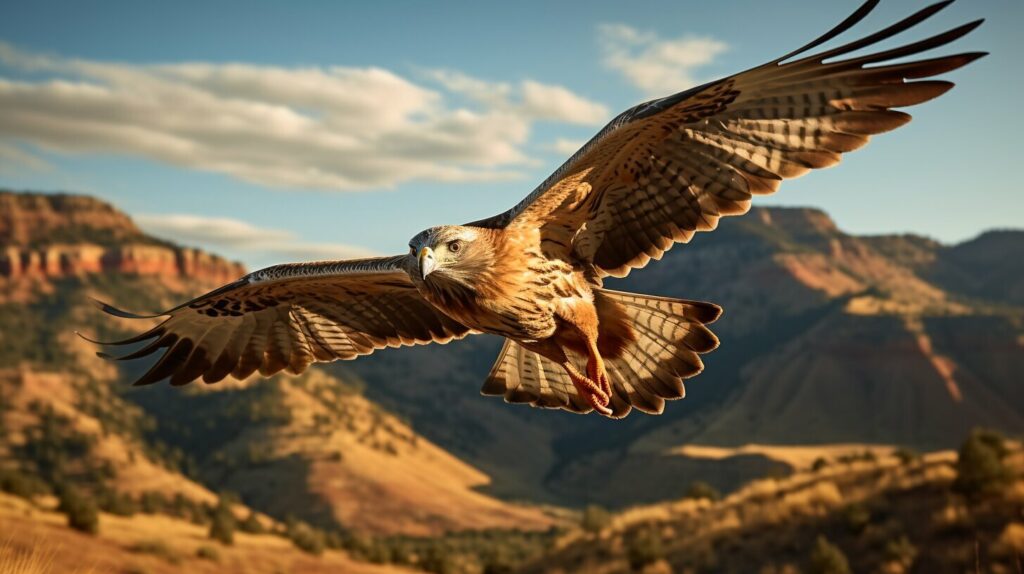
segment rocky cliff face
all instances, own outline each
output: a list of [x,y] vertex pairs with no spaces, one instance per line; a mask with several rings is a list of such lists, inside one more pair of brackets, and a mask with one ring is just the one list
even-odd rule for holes
[[91,197],[61,194],[18,193],[0,191],[0,277],[13,281],[25,279],[55,279],[89,274],[112,273],[147,276],[191,278],[204,283],[225,283],[246,273],[242,265],[202,251],[169,244],[144,235],[127,216],[110,205]]
[[109,244],[145,240],[144,236],[127,215],[105,202],[88,196],[67,194],[22,193],[0,190],[0,244],[30,246],[75,242],[88,242]]

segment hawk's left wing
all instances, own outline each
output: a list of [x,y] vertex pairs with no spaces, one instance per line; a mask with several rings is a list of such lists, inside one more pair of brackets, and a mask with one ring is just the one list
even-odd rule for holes
[[344,261],[279,265],[255,272],[221,288],[155,316],[133,315],[101,303],[105,312],[125,318],[168,318],[141,335],[106,344],[122,346],[150,341],[140,349],[115,359],[124,360],[159,354],[159,360],[134,384],[143,385],[169,378],[172,385],[184,385],[201,376],[206,383],[217,382],[230,375],[242,380],[258,370],[264,377],[285,369],[297,375],[313,362],[355,358],[380,348],[436,342],[443,343],[471,334],[472,330],[444,315],[422,298],[404,270],[405,256]]
[[478,226],[540,228],[547,251],[592,263],[600,275],[621,276],[658,258],[676,242],[687,242],[696,231],[715,229],[721,216],[747,213],[753,195],[773,193],[783,180],[838,163],[842,154],[863,146],[871,136],[906,124],[911,116],[892,109],[918,104],[941,95],[954,85],[947,81],[919,80],[954,70],[985,54],[969,53],[898,63],[892,61],[950,43],[979,26],[980,20],[917,42],[868,55],[836,60],[859,49],[876,44],[914,26],[948,5],[950,1],[935,4],[885,29],[843,46],[790,62],[786,61],[827,41],[858,23],[878,2],[870,0],[843,23],[805,47],[757,68],[627,110],[616,118],[521,203],[504,214],[470,224]]

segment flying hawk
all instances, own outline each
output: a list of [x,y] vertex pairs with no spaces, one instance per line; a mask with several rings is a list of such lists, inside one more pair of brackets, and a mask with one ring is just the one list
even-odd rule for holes
[[[621,277],[663,255],[676,242],[688,242],[695,232],[714,229],[722,216],[747,213],[753,196],[773,193],[783,180],[838,163],[842,154],[861,147],[874,135],[905,125],[911,116],[892,109],[919,104],[947,92],[954,84],[926,78],[954,70],[986,54],[976,52],[894,63],[899,59],[950,43],[978,27],[980,20],[919,41],[855,58],[848,54],[896,36],[951,4],[940,2],[878,32],[834,49],[797,58],[857,24],[879,3],[870,0],[842,23],[809,44],[767,64],[670,96],[641,104],[621,113],[513,209],[466,225],[432,227],[412,237],[407,254],[384,258],[280,265],[261,270],[153,317],[168,317],[153,329],[110,345],[149,344],[116,359],[134,359],[161,352],[159,359],[135,384],[145,385],[169,378],[172,385],[184,385],[200,377],[207,383],[254,374],[301,373],[313,362],[355,358],[383,347],[446,342],[485,332],[505,337],[504,346],[481,391],[516,403],[624,418],[633,407],[656,415],[668,400],[684,397],[683,381],[704,369],[700,355],[718,347],[718,338],[706,327],[721,315],[721,307],[710,303],[618,292],[602,287],[602,277]],[[121,317],[144,318],[103,304],[103,310]]]

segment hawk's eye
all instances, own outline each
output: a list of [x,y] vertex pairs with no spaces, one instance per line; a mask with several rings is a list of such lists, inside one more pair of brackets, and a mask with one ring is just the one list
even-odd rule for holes
[[456,253],[460,251],[462,247],[461,242],[454,240],[448,243],[447,247],[450,252]]

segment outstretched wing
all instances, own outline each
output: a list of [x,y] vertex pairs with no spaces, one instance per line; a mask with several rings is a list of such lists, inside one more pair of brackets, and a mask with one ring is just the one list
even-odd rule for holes
[[347,261],[280,265],[251,273],[241,279],[163,313],[147,317],[128,313],[101,303],[102,308],[110,314],[130,318],[169,317],[159,325],[135,337],[101,345],[129,345],[149,341],[143,348],[120,357],[101,356],[126,361],[162,352],[158,361],[134,384],[141,385],[154,383],[169,377],[171,385],[184,385],[200,377],[209,384],[231,375],[242,380],[258,370],[265,377],[285,369],[297,375],[313,362],[355,358],[380,348],[448,341],[468,335],[472,330],[440,313],[421,297],[402,267],[405,256]]
[[901,63],[891,61],[950,43],[979,26],[980,20],[905,46],[843,60],[835,59],[887,39],[914,26],[948,5],[951,0],[928,7],[882,31],[834,49],[793,61],[782,63],[827,41],[852,27],[877,5],[877,0],[870,0],[844,22],[805,47],[757,68],[658,100],[639,105],[618,116],[521,203],[504,214],[471,224],[486,227],[522,226],[541,229],[546,248],[593,264],[600,275],[621,276],[658,258],[676,242],[687,242],[696,231],[715,229],[721,216],[747,213],[753,195],[774,193],[782,180],[839,163],[841,154],[861,147],[874,135],[906,124],[911,116],[891,108],[918,104],[941,95],[954,85],[948,82],[921,79],[954,70],[985,54],[969,53]]

